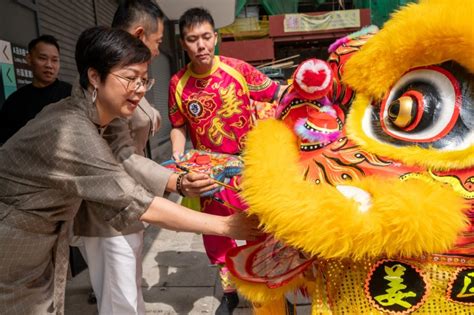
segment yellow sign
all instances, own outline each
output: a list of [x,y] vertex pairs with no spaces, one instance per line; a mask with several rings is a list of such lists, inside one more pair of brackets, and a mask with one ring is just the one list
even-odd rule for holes
[[291,14],[286,14],[284,20],[284,32],[303,32],[327,30],[331,30],[345,28],[360,28],[360,10],[342,10],[340,11],[334,11],[319,15]]

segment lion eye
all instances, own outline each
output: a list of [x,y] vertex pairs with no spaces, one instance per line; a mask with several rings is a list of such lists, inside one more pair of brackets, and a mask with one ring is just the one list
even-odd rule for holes
[[417,112],[417,107],[416,100],[409,96],[402,96],[396,100],[391,102],[388,109],[388,117],[389,122],[393,124],[397,128],[404,129],[412,125],[416,118]]
[[450,132],[458,118],[461,100],[460,88],[456,80],[450,73],[439,67],[432,66],[412,70],[403,76],[391,90],[381,104],[380,119],[382,129],[387,135],[400,140],[421,143],[435,142]]
[[413,130],[419,126],[425,111],[425,96],[422,92],[415,90],[408,90],[395,100],[390,103],[387,110],[387,114],[386,118],[387,122],[400,130],[409,131]]
[[364,133],[369,137],[381,142],[401,147],[408,146],[415,146],[428,149],[442,149],[447,151],[458,150],[463,150],[471,146],[474,140],[474,93],[473,76],[467,69],[453,61],[448,61],[442,64],[418,67],[409,70],[400,77],[386,93],[382,99],[374,99],[369,101],[371,106],[367,106],[360,122]]

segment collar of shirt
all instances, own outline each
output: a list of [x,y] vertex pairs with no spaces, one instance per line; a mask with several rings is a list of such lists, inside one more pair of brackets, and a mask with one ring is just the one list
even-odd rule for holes
[[72,97],[76,98],[76,104],[81,107],[85,109],[87,115],[91,121],[95,124],[99,126],[100,124],[99,115],[96,107],[92,101],[92,97],[90,93],[86,90],[82,88],[78,80],[77,80],[72,89]]

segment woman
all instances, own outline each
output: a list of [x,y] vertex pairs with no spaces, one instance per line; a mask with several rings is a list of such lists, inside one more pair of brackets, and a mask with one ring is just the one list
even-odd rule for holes
[[[100,136],[104,129],[113,119],[130,117],[150,82],[147,77],[147,69],[150,53],[147,47],[139,40],[124,31],[97,27],[86,30],[81,34],[76,47],[76,61],[80,76],[80,86],[75,86],[71,97],[50,105],[31,121],[0,148],[0,309],[3,314],[30,314],[63,313],[63,309],[67,262],[67,229],[83,199],[103,205],[102,214],[116,229],[120,230],[139,220],[171,229],[215,235],[224,235],[235,238],[252,238],[258,235],[254,222],[248,222],[243,216],[225,217],[207,215],[190,210],[159,197],[155,197],[131,178],[117,162],[105,140]],[[173,175],[168,182],[169,190],[179,190],[182,179]]]

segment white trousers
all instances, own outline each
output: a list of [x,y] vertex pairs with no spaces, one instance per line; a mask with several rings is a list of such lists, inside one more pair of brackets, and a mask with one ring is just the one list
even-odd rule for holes
[[97,304],[100,315],[131,315],[136,314],[140,315],[145,314],[145,306],[141,289],[142,269],[143,231],[127,235],[110,237],[81,237],[84,246],[80,246],[81,252],[88,264],[90,278],[93,289],[97,299]]

